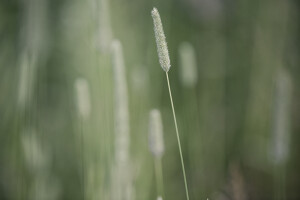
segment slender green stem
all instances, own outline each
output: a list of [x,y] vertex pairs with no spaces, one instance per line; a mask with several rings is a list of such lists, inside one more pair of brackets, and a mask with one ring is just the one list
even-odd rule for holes
[[163,179],[162,170],[161,157],[158,158],[156,158],[154,159],[155,171],[156,178],[157,184],[156,182],[157,186],[157,190],[158,196],[162,196],[164,200],[164,194]]
[[82,175],[82,188],[83,198],[84,200],[86,195],[85,192],[85,157],[84,153],[85,155],[84,148],[84,133],[83,120],[84,119],[80,118],[80,127],[81,125],[80,129],[81,143],[81,150],[82,156],[81,160],[82,164],[81,162],[82,167],[81,165]]
[[175,111],[173,103],[172,95],[169,81],[168,72],[166,72],[167,81],[168,85],[168,87],[171,103],[173,115],[175,126],[177,138],[179,150],[181,161],[183,175],[184,179],[186,194],[187,200],[189,200],[189,196],[187,184],[185,170],[184,163],[183,159],[181,146],[180,139],[178,131],[177,123],[176,118]]

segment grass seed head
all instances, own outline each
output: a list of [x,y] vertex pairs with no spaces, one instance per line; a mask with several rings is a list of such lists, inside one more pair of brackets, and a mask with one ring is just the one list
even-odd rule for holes
[[156,39],[157,49],[159,60],[161,66],[165,72],[168,72],[171,66],[170,63],[170,61],[166,39],[163,29],[163,28],[160,16],[158,10],[155,8],[154,7],[151,13],[153,19],[155,36]]

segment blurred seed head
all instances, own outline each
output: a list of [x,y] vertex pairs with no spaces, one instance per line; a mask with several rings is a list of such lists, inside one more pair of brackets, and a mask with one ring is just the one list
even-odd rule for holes
[[29,55],[27,51],[24,51],[20,58],[20,73],[18,93],[18,104],[23,110],[28,104],[32,98],[34,87],[35,78],[36,72],[36,65],[34,57]]
[[117,161],[125,161],[128,159],[129,137],[129,120],[128,99],[127,84],[126,77],[124,61],[123,55],[122,46],[119,40],[114,40],[112,43],[112,56],[113,70],[114,78],[115,104],[114,109],[115,107],[115,127],[116,157]]
[[29,91],[31,94],[31,90],[29,90],[30,73],[29,66],[29,59],[27,55],[23,55],[20,62],[20,71],[19,86],[18,101],[18,105],[19,103],[20,107],[24,107],[26,104],[26,100],[29,95],[28,96]]
[[151,13],[153,19],[155,36],[156,39],[157,49],[159,60],[161,66],[165,72],[168,72],[171,66],[169,56],[168,49],[166,41],[166,38],[164,33],[162,24],[160,16],[158,10],[155,8],[154,7]]
[[180,67],[180,77],[183,85],[187,87],[192,87],[196,85],[198,80],[197,70],[196,57],[195,51],[193,47],[190,43],[186,42],[182,42],[179,47]]
[[292,83],[291,78],[287,71],[283,69],[280,69],[277,77],[275,89],[275,97],[273,121],[273,129],[272,142],[271,149],[272,159],[275,164],[279,164],[285,162],[287,159],[289,152],[290,128],[290,109],[292,97]]
[[162,157],[162,156],[164,152],[163,130],[163,128],[161,116],[160,111],[156,109],[154,109],[150,111],[149,122],[149,146],[150,150],[155,157]]
[[87,119],[89,117],[91,108],[90,97],[88,82],[84,79],[82,78],[78,78],[75,82],[75,88],[76,94],[77,106],[79,114],[83,119]]
[[156,200],[162,200],[164,199],[160,196],[156,198],[158,199]]

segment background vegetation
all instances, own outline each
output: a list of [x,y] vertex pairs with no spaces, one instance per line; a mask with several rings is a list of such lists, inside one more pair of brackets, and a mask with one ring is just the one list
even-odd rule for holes
[[[300,199],[299,146],[300,119],[299,66],[299,2],[295,0],[167,0],[161,1],[153,0],[2,0],[0,6],[0,199],[71,199],[96,199],[111,200],[115,192],[113,183],[116,135],[115,113],[116,105],[125,99],[115,100],[115,89],[111,41],[118,38],[122,45],[128,91],[129,117],[129,165],[121,170],[121,174],[127,174],[130,180],[129,194],[121,199],[149,200],[157,198],[156,183],[154,172],[154,159],[148,148],[149,111],[155,107],[161,111],[164,133],[165,152],[162,158],[165,199],[185,199],[185,192],[172,114],[165,75],[159,65],[151,15],[152,8],[157,7],[160,12],[169,48],[171,67],[169,74],[182,144],[191,199],[240,199]],[[82,112],[78,111],[78,100],[75,84],[79,77],[90,90],[83,101],[91,101]],[[196,63],[196,83],[186,85],[182,76],[185,65]],[[186,63],[181,60],[180,46],[187,41],[195,51],[195,61],[192,55]]]

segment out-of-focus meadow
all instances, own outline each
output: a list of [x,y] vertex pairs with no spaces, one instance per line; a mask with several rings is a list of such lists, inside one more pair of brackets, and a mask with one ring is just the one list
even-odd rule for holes
[[[169,74],[191,200],[209,199],[213,200],[300,199],[300,162],[299,158],[300,146],[300,90],[300,55],[300,3],[294,0],[132,0],[2,0],[0,4],[0,200],[153,200],[160,196],[167,200],[185,199],[185,191],[175,130],[165,74],[159,65],[151,15],[152,8],[156,7],[160,13],[169,49],[171,64]],[[162,119],[164,146],[158,156],[149,149],[149,130],[156,130],[149,121],[149,114],[152,109],[159,109]]]

